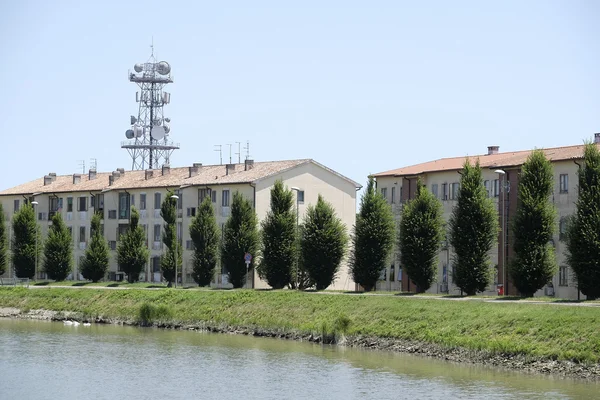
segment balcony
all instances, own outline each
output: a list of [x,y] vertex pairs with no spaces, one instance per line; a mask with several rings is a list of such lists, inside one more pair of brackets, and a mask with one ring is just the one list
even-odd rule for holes
[[147,217],[147,210],[144,209],[139,211],[140,215],[141,220],[142,219],[146,219]]
[[67,212],[66,215],[66,220],[68,221],[72,221],[73,219],[73,213],[71,212]]
[[78,216],[79,220],[87,220],[87,211],[79,211],[79,215]]
[[79,250],[85,250],[86,248],[86,244],[88,243],[84,242],[79,242]]
[[154,212],[154,218],[157,219],[161,218],[160,212],[162,211],[159,209],[155,209]]
[[229,217],[230,213],[230,207],[228,206],[222,206],[221,211],[221,215],[224,217]]
[[162,242],[160,241],[154,241],[152,246],[152,250],[161,250],[162,248]]

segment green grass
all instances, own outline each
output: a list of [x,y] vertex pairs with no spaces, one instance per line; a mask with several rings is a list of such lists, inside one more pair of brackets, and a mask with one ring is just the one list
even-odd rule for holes
[[505,302],[490,303],[483,301],[451,301],[405,296],[337,295],[277,291],[229,290],[118,290],[95,289],[77,290],[62,288],[40,289],[0,288],[0,306],[24,309],[45,309],[59,311],[79,311],[93,317],[118,318],[135,322],[145,318],[149,321],[158,319],[174,323],[206,323],[319,333],[326,327],[341,330],[347,335],[359,334],[415,340],[448,346],[510,354],[521,354],[546,358],[598,363],[600,359],[600,309],[596,307],[576,307]]

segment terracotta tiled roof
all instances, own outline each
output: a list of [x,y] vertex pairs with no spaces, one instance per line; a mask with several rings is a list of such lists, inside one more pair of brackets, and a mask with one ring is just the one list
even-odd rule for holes
[[[251,183],[306,163],[319,164],[310,159],[302,159],[298,160],[273,161],[265,162],[254,162],[252,168],[246,171],[244,163],[236,164],[233,171],[226,173],[226,165],[208,165],[199,167],[197,175],[189,177],[189,167],[170,168],[168,174],[162,175],[162,169],[152,170],[153,177],[145,180],[146,170],[125,171],[109,187],[109,177],[113,173],[97,173],[96,179],[89,180],[87,175],[81,175],[81,181],[73,185],[73,175],[59,175],[51,184],[44,185],[44,177],[0,192],[0,195],[14,195],[40,193],[53,193],[87,191],[104,191],[124,189],[176,187],[191,185],[209,185]],[[345,179],[354,182],[342,176]]]
[[[445,158],[414,165],[374,174],[375,177],[396,176],[412,176],[432,172],[453,171],[462,169],[467,156],[461,157]],[[517,167],[524,163],[532,150],[509,152],[504,153],[477,155],[467,157],[474,163],[478,158],[482,168],[500,168]],[[583,153],[584,145],[577,145],[575,146],[570,146],[542,149],[550,161],[559,161],[583,158]]]

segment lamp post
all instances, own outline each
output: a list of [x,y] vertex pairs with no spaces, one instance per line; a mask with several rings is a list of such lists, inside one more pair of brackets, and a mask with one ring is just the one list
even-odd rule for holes
[[[296,223],[297,237],[298,242],[299,240],[299,194],[302,190],[299,188],[294,186],[290,189],[296,192],[296,213],[297,219]],[[296,288],[299,289],[299,257],[298,253],[299,249],[297,249],[297,254],[296,275]]]
[[[177,267],[178,261],[178,249],[177,224],[177,217],[175,227],[176,227],[175,238],[174,237],[175,243],[175,252],[174,256],[175,272],[175,279],[174,277],[175,283],[175,288],[177,288],[177,275],[178,265]],[[170,196],[171,199],[175,199],[177,201],[179,198],[179,196],[175,195]],[[177,212],[177,204],[176,206],[176,214]],[[182,280],[182,286],[183,284],[183,278]]]
[[494,172],[502,176],[504,180],[501,187],[502,197],[502,207],[501,214],[502,222],[501,226],[502,238],[501,245],[502,243],[502,267],[503,275],[504,295],[507,296],[508,294],[508,274],[506,270],[506,264],[505,260],[506,256],[506,246],[505,242],[506,238],[505,214],[506,202],[506,171],[497,168]]
[[39,203],[36,201],[32,201],[31,203],[34,208],[34,219],[36,227],[35,236],[35,254],[34,275],[34,280],[37,280],[37,270],[38,250],[38,231],[37,233],[38,228],[37,221],[35,213],[36,207]]

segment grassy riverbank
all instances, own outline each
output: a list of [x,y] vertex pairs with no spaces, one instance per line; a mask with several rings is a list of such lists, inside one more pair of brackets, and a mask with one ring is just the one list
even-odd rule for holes
[[434,344],[446,347],[488,351],[495,354],[520,355],[589,363],[600,363],[600,309],[596,307],[573,307],[554,305],[473,301],[458,301],[390,296],[342,295],[285,291],[261,291],[245,290],[225,291],[203,290],[127,290],[46,288],[40,289],[0,288],[0,307],[16,307],[24,311],[38,309],[61,311],[77,311],[92,319],[97,317],[132,322],[137,322],[142,314],[169,324],[191,324],[204,323],[214,326],[231,326],[318,334],[324,331],[345,330],[347,335],[402,339]]

